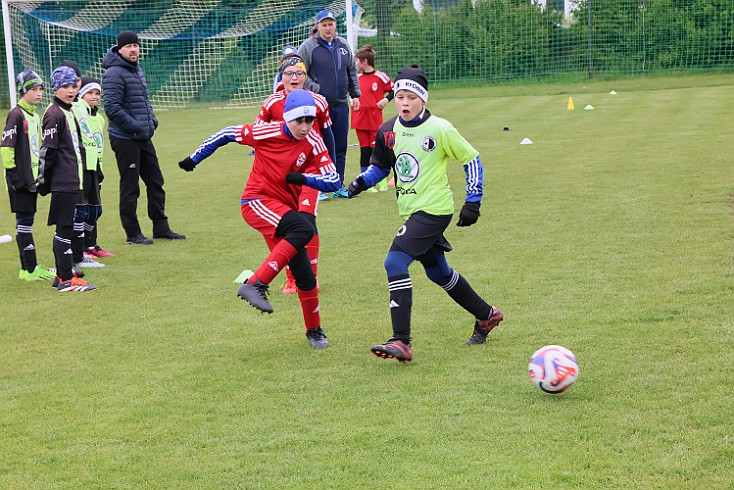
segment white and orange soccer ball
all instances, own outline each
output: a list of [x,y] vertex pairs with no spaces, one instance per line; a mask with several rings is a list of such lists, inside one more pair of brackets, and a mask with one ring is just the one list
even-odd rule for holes
[[560,393],[564,391],[574,384],[579,374],[579,369],[575,355],[568,349],[564,347],[556,345],[548,345],[537,350],[531,357],[528,369],[530,377],[533,382],[541,391],[552,394]]

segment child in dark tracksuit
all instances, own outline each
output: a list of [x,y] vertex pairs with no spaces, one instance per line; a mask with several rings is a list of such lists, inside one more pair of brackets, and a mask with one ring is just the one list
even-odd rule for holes
[[9,195],[11,212],[16,214],[16,239],[20,254],[21,268],[18,279],[29,281],[50,280],[55,275],[37,263],[36,249],[32,233],[37,203],[37,190],[34,182],[38,174],[39,148],[39,138],[41,134],[41,123],[36,108],[43,96],[44,83],[40,76],[32,70],[25,70],[18,76],[16,81],[20,99],[17,106],[8,113],[0,150],[5,171],[5,180]]
[[38,191],[43,195],[51,191],[52,196],[49,211],[48,225],[56,225],[53,243],[57,274],[57,288],[59,292],[81,292],[99,289],[76,275],[73,270],[72,239],[76,207],[82,197],[82,175],[84,161],[81,152],[80,130],[71,109],[71,104],[79,91],[79,79],[74,70],[67,66],[60,66],[52,72],[51,82],[54,98],[43,117],[43,139],[41,147],[38,181]]

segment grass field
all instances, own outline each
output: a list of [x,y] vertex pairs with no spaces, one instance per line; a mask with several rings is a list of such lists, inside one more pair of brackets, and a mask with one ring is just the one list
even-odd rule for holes
[[[237,298],[233,279],[245,268],[254,269],[266,255],[263,240],[239,217],[239,196],[252,159],[247,148],[229,144],[189,175],[175,164],[220,127],[254,120],[255,110],[162,112],[155,141],[166,177],[167,209],[173,229],[188,235],[186,242],[157,242],[151,247],[126,246],[117,215],[117,171],[109,150],[99,243],[119,256],[105,260],[107,267],[87,275],[101,290],[90,294],[58,294],[45,284],[19,282],[16,245],[0,245],[0,360],[0,489],[219,488],[494,488],[733,489],[734,425],[731,384],[734,316],[734,132],[734,75],[431,91],[429,109],[451,120],[481,154],[487,179],[481,219],[473,228],[450,227],[446,235],[455,247],[448,260],[507,318],[483,346],[465,346],[474,321],[414,266],[413,364],[373,359],[368,347],[390,337],[387,287],[382,261],[400,222],[392,193],[366,194],[355,200],[322,203],[319,218],[322,247],[320,271],[322,321],[332,347],[316,353],[307,346],[297,299],[279,294],[280,276],[272,286],[273,315],[263,316]],[[527,378],[529,354],[546,343],[567,346],[578,356],[581,374],[576,385],[560,396],[543,395]],[[34,230],[41,263],[52,266],[51,229],[45,225],[48,199],[42,199]],[[463,170],[454,163],[451,175],[458,210],[463,196]],[[5,198],[0,215],[0,234],[13,234],[14,222]],[[357,174],[358,150],[349,149],[348,177]],[[576,111],[566,111],[568,96],[573,96]],[[527,136],[534,145],[518,145]]]

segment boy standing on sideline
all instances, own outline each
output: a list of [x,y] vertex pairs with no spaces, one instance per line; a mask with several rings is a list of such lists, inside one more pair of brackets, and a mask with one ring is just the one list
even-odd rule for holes
[[[375,69],[375,52],[371,45],[367,44],[359,49],[356,54],[356,67],[360,74],[358,78],[361,93],[359,110],[353,108],[351,116],[351,126],[356,132],[360,148],[360,172],[366,171],[369,165],[377,130],[383,122],[382,110],[393,98],[393,84],[388,75]],[[377,190],[387,191],[387,178],[374,185]]]
[[374,185],[394,170],[396,177],[396,192],[399,215],[406,221],[395,237],[384,263],[388,279],[393,336],[385,343],[371,347],[372,353],[381,358],[394,358],[402,362],[412,361],[411,330],[412,285],[408,269],[415,260],[420,262],[430,280],[443,288],[455,302],[475,317],[474,329],[466,344],[482,344],[491,330],[503,320],[503,313],[480,297],[463,277],[448,265],[445,254],[453,249],[443,234],[453,217],[453,198],[446,171],[449,158],[463,163],[466,176],[466,199],[459,216],[457,226],[469,226],[476,223],[483,194],[483,170],[478,153],[459,133],[450,122],[432,115],[425,107],[428,97],[428,80],[422,69],[415,65],[399,69],[395,82],[395,99],[398,115],[384,123],[378,131],[370,166],[349,185],[349,193],[351,197]]
[[238,288],[238,296],[262,312],[273,313],[273,308],[267,298],[268,286],[286,265],[290,265],[295,277],[308,339],[313,350],[326,348],[329,344],[320,323],[318,288],[305,246],[313,237],[314,229],[309,219],[298,212],[301,187],[305,185],[326,192],[336,190],[341,182],[322,139],[313,129],[317,107],[313,96],[307,91],[301,89],[292,91],[286,98],[282,122],[253,125],[230,126],[206,139],[193,154],[179,162],[179,167],[190,172],[202,161],[222,146],[232,142],[250,146],[255,149],[255,159],[241,198],[241,212],[244,220],[253,228],[262,234],[271,252],[251,277]]
[[102,161],[104,142],[104,133],[105,120],[99,112],[99,103],[101,96],[101,85],[98,79],[90,77],[82,77],[81,86],[78,96],[79,100],[73,104],[84,111],[84,118],[79,121],[80,125],[85,155],[84,192],[86,199],[86,204],[78,207],[77,212],[81,215],[84,225],[84,253],[91,257],[98,258],[115,256],[100,247],[97,242],[97,223],[102,214],[101,195],[101,184],[104,179]]
[[29,281],[51,280],[55,275],[37,263],[36,249],[32,232],[37,205],[37,192],[35,181],[38,175],[39,153],[39,141],[41,134],[41,121],[36,111],[36,107],[41,101],[43,95],[44,83],[40,76],[32,70],[26,70],[17,76],[16,84],[20,97],[18,104],[8,114],[2,140],[0,152],[5,172],[5,180],[9,195],[11,212],[16,214],[16,239],[20,254],[21,268],[18,279]]
[[51,82],[54,98],[43,116],[43,138],[40,154],[37,187],[42,196],[51,191],[52,196],[49,211],[48,225],[56,225],[53,244],[58,283],[57,288],[59,292],[81,292],[99,289],[77,276],[72,269],[73,264],[72,241],[74,237],[73,229],[77,204],[82,200],[83,157],[81,153],[80,128],[72,112],[72,104],[79,90],[79,79],[75,71],[67,66],[59,66],[52,73]]
[[[307,75],[304,63],[297,55],[291,54],[281,60],[279,71],[283,87],[265,100],[255,121],[255,125],[284,120],[284,109],[287,95],[295,90],[303,88]],[[317,208],[319,197],[319,190],[303,185],[299,199],[299,212],[310,221],[314,229],[314,235],[310,242],[305,246],[310,259],[314,274],[317,278],[320,241],[316,224]],[[316,104],[316,112],[314,124],[314,128],[322,137],[329,151],[330,159],[334,157],[334,140],[331,128],[332,124],[326,99],[320,95],[310,92]],[[282,294],[294,294],[297,290],[295,279],[289,267],[286,266],[286,280]]]

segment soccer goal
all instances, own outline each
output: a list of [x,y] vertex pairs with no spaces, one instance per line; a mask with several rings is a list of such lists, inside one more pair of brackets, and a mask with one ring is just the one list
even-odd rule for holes
[[15,75],[25,69],[34,69],[46,79],[61,60],[76,61],[84,76],[103,77],[102,60],[108,49],[116,43],[116,35],[123,30],[133,30],[139,34],[142,55],[140,63],[146,74],[151,101],[156,108],[213,107],[257,107],[270,92],[283,46],[297,46],[311,34],[318,11],[328,7],[337,15],[339,32],[345,33],[353,47],[357,42],[351,26],[357,24],[360,10],[352,0],[318,1],[278,0],[239,1],[227,0],[61,0],[50,1],[28,0],[2,0],[6,55],[11,102],[15,104]]

